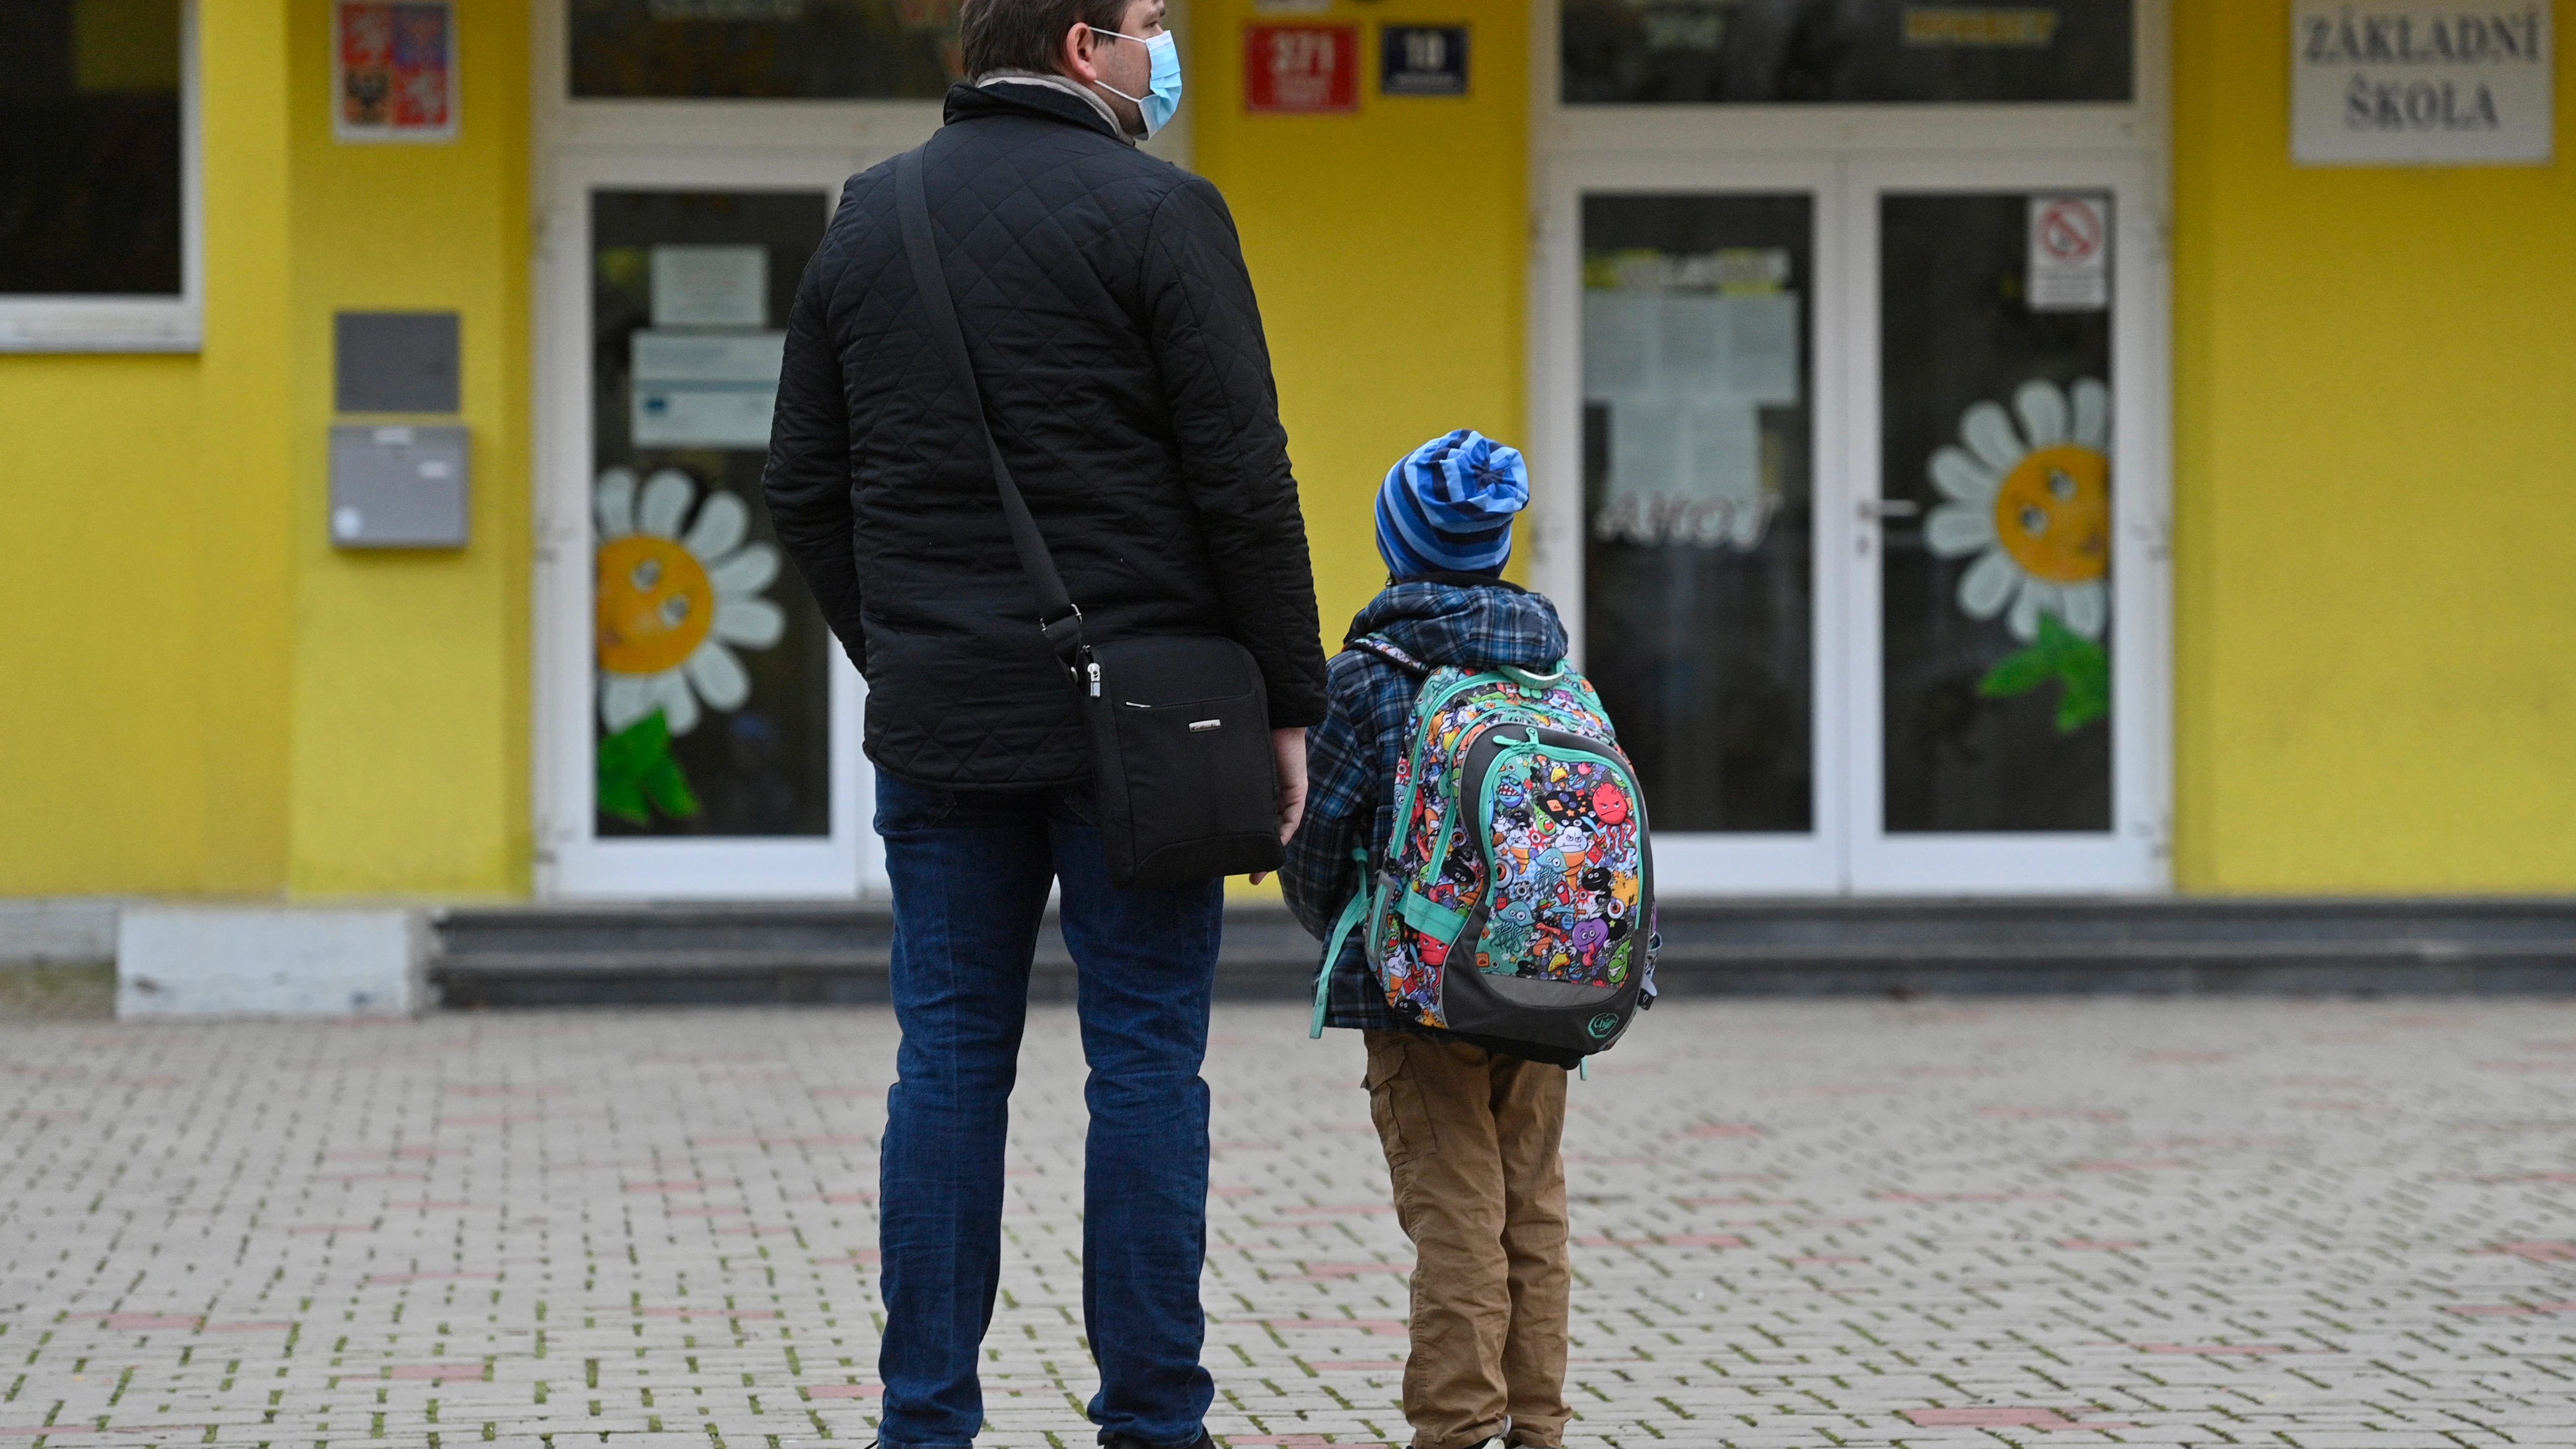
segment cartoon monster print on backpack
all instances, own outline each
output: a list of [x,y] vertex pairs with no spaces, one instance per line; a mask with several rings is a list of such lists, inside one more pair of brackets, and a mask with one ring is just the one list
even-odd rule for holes
[[1590,984],[1617,984],[1628,976],[1628,953],[1619,945],[1633,934],[1632,918],[1640,891],[1641,859],[1626,795],[1597,763],[1538,756],[1497,783],[1494,805],[1497,910],[1480,948],[1480,965],[1491,971],[1499,963],[1517,963],[1516,974]]

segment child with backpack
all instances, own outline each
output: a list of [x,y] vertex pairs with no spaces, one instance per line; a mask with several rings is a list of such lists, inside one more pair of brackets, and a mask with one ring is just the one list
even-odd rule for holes
[[1343,651],[1330,662],[1328,717],[1310,736],[1308,801],[1281,875],[1298,919],[1327,943],[1317,986],[1316,1023],[1364,1031],[1367,1086],[1403,1229],[1416,1247],[1403,1397],[1415,1449],[1502,1445],[1558,1449],[1570,1411],[1562,1394],[1569,1320],[1568,1218],[1560,1150],[1568,1067],[1613,1044],[1653,993],[1651,872],[1642,799],[1595,694],[1565,663],[1567,636],[1549,600],[1499,578],[1530,486],[1521,454],[1467,429],[1426,442],[1391,469],[1376,499],[1376,539],[1391,581],[1354,619]]

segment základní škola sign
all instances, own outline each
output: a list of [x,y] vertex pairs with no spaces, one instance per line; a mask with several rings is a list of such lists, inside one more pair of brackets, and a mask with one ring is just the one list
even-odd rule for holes
[[2293,10],[2292,152],[2297,163],[2313,165],[2432,164],[2535,164],[2551,160],[2555,61],[2550,6],[2538,3],[2482,6],[2437,0],[2391,0],[2362,4],[2301,0]]

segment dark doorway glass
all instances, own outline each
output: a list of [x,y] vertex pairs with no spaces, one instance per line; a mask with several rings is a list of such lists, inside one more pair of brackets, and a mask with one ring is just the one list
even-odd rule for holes
[[1656,828],[1667,831],[1808,832],[1814,828],[1813,752],[1812,373],[1814,202],[1806,194],[1590,196],[1583,201],[1583,443],[1586,520],[1585,664],[1641,773]]
[[567,0],[571,96],[578,98],[834,99],[937,99],[961,74],[956,0]]
[[1895,832],[2105,831],[2111,828],[2110,557],[2111,344],[2110,255],[2092,295],[2059,279],[2035,298],[2029,273],[2035,235],[2071,205],[2094,208],[2100,245],[2108,251],[2109,198],[2014,194],[1888,195],[1881,198],[1882,498],[1893,504],[1881,528],[1884,829]]
[[822,192],[601,191],[593,194],[594,649],[597,829],[601,836],[817,836],[829,833],[831,641],[810,597],[788,576],[760,488],[785,319],[794,288],[823,235],[830,199]]
[[2125,102],[2133,96],[2132,0],[2064,0],[2060,3],[1995,6],[1922,5],[1896,0],[1561,0],[1562,95],[1567,104],[1713,104]]
[[179,0],[119,0],[113,4],[62,0],[0,0],[0,295],[176,296],[183,292],[182,222],[181,17]]

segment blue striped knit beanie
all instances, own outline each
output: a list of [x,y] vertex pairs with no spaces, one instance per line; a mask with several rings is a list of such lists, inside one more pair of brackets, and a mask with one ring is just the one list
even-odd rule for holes
[[1529,500],[1528,470],[1520,452],[1463,428],[1425,443],[1397,463],[1387,474],[1376,502],[1376,542],[1394,578],[1406,578],[1441,571],[1499,574],[1511,549],[1511,519]]

